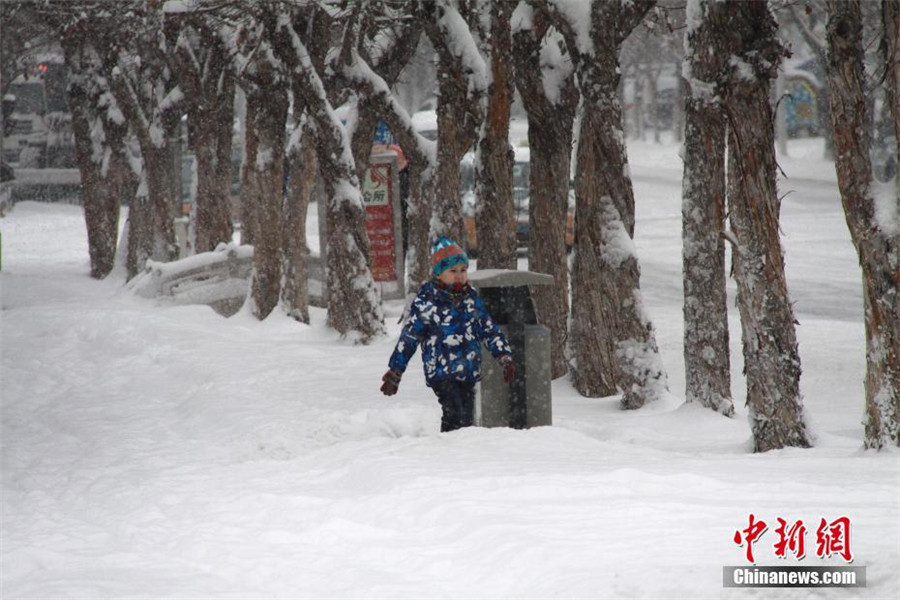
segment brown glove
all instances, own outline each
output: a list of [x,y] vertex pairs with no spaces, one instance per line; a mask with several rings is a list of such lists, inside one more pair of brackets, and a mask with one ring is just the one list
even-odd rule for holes
[[396,394],[401,378],[401,374],[389,369],[384,375],[382,379],[383,383],[380,389],[384,395],[389,396]]
[[515,377],[516,369],[515,364],[510,355],[504,355],[499,361],[501,366],[503,367],[503,378],[505,383],[510,384]]

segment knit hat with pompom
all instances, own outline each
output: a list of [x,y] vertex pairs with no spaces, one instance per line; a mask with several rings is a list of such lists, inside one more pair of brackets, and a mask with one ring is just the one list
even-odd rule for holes
[[468,265],[469,261],[468,256],[459,244],[447,237],[442,236],[435,243],[432,248],[433,273],[435,278],[448,269],[458,264],[464,264]]

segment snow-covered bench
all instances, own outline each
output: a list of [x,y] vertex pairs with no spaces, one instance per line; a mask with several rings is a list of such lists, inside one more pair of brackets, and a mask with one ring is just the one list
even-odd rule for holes
[[198,254],[176,261],[166,263],[153,261],[148,261],[144,272],[139,274],[129,282],[128,287],[137,295],[148,298],[158,298],[165,302],[178,305],[195,304],[206,304],[224,316],[231,316],[240,309],[247,295],[253,263],[253,247],[233,244],[220,244],[215,251]]

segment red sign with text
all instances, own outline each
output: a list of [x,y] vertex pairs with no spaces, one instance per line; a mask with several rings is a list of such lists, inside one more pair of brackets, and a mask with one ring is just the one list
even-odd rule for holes
[[392,165],[388,163],[374,163],[369,168],[363,185],[363,195],[367,213],[366,227],[370,243],[373,279],[377,282],[394,281],[398,279],[396,265],[396,233],[394,227],[394,198]]

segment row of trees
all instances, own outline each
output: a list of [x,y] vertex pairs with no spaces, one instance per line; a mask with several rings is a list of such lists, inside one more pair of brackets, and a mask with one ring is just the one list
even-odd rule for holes
[[[439,234],[463,238],[459,194],[461,157],[476,147],[480,268],[515,268],[509,113],[517,89],[528,117],[531,154],[531,269],[553,275],[558,285],[537,293],[537,311],[551,330],[553,378],[569,373],[579,393],[591,397],[621,393],[623,408],[637,408],[665,393],[667,385],[651,322],[642,305],[639,260],[634,250],[635,202],[625,151],[620,90],[623,47],[634,31],[668,30],[685,22],[684,316],[687,399],[732,416],[724,261],[725,241],[733,247],[752,429],[757,451],[809,444],[799,391],[800,363],[780,241],[771,86],[785,53],[769,3],[690,0],[680,15],[653,0],[573,2],[444,0],[406,2],[397,0],[339,1],[128,0],[120,2],[44,0],[20,3],[49,23],[60,39],[72,79],[70,91],[94,277],[105,277],[114,265],[119,198],[131,198],[127,268],[132,277],[148,259],[173,259],[171,141],[184,114],[197,160],[196,250],[206,251],[232,238],[233,226],[227,204],[235,89],[242,89],[246,102],[241,216],[243,241],[255,245],[251,308],[261,320],[278,307],[300,320],[307,320],[304,220],[314,178],[319,174],[325,188],[330,325],[365,343],[385,331],[380,301],[372,278],[359,182],[366,169],[377,119],[387,122],[409,160],[409,289],[429,278],[428,242]],[[867,88],[862,78],[861,3],[836,1],[822,13],[828,20],[828,74],[839,179],[851,232],[863,266],[867,343],[867,446],[900,444],[900,314],[897,223],[878,223],[869,157]],[[416,133],[396,89],[421,42],[431,44],[436,70],[438,137],[434,143]],[[897,0],[882,1],[883,61],[894,123],[898,123]],[[563,240],[570,175],[575,172],[576,240],[570,270]],[[284,169],[289,169],[291,190],[282,196]],[[337,106],[349,107],[345,124],[334,115]]]
[[[734,275],[737,282],[751,424],[757,450],[810,444],[803,417],[799,386],[801,368],[779,237],[780,198],[777,193],[771,86],[785,50],[776,39],[776,22],[765,2],[719,3],[704,0],[691,4],[688,20],[686,70],[689,92],[686,104],[685,159],[683,191],[685,357],[688,398],[725,414],[732,414],[724,282],[723,240],[733,244]],[[862,266],[867,353],[865,444],[873,448],[900,444],[900,223],[896,222],[900,194],[877,196],[871,161],[871,102],[864,66],[863,7],[859,1],[835,0],[827,4],[827,66],[831,123],[839,185],[851,236]],[[881,5],[882,68],[887,82],[886,95],[896,129],[900,96],[897,74],[900,2],[885,0]]]

